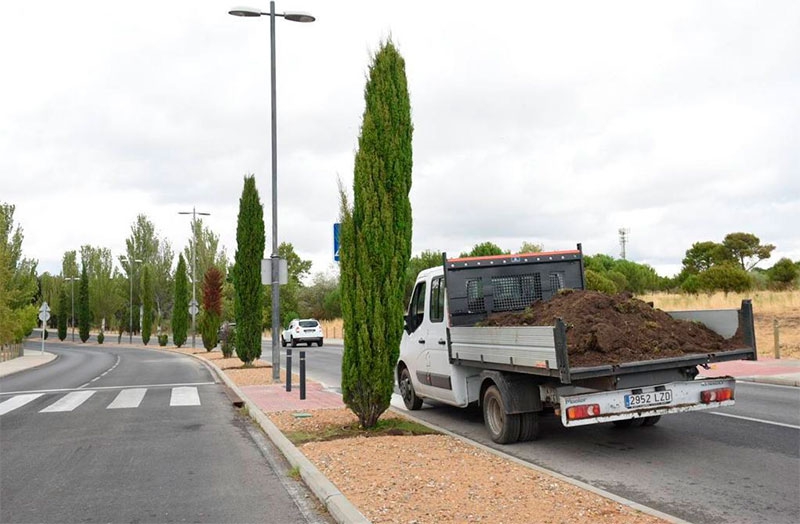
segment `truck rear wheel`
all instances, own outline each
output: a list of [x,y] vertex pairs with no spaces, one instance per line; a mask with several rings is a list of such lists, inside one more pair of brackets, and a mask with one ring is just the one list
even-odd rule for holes
[[520,415],[521,418],[519,442],[532,441],[538,439],[539,435],[539,413],[535,412],[530,412],[528,413],[524,413]]
[[399,385],[400,392],[404,403],[407,409],[412,411],[420,409],[423,403],[422,399],[416,396],[408,369],[403,367],[400,374]]
[[484,423],[493,441],[500,444],[506,444],[516,442],[520,436],[520,414],[506,414],[499,389],[494,384],[485,391],[482,404],[483,408]]

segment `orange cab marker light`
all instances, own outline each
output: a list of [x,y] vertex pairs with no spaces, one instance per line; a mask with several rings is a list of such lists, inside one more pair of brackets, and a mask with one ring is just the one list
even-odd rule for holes
[[720,388],[701,392],[701,402],[706,404],[714,402],[721,402],[733,399],[733,388]]
[[600,416],[600,406],[597,404],[589,404],[585,405],[574,406],[567,408],[567,420],[576,420]]

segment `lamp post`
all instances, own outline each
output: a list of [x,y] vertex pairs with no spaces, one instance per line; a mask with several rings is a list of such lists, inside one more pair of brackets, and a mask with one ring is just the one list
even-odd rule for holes
[[74,281],[79,279],[77,277],[65,277],[64,280],[71,282],[71,320],[72,342],[76,341],[75,340],[74,319]]
[[183,215],[192,215],[192,259],[192,302],[190,305],[190,311],[192,315],[192,348],[195,348],[196,328],[196,314],[198,310],[198,304],[196,300],[196,246],[197,242],[196,227],[196,215],[210,216],[210,213],[204,212],[196,212],[195,206],[191,212],[186,212],[182,211],[177,213]]
[[130,292],[129,324],[129,343],[132,343],[133,317],[132,287],[133,279],[133,271],[134,263],[142,263],[142,259],[133,259],[132,261],[126,257],[120,257],[121,261],[129,263],[129,270]]
[[272,171],[272,236],[271,271],[272,321],[271,325],[272,343],[272,359],[273,381],[277,383],[280,379],[280,355],[279,336],[280,324],[279,267],[277,216],[277,115],[276,92],[275,25],[275,20],[278,16],[290,21],[308,23],[315,21],[315,17],[307,13],[299,12],[285,12],[281,14],[275,13],[275,1],[270,1],[270,12],[261,12],[258,8],[240,7],[230,9],[229,14],[242,17],[251,17],[270,16],[271,85],[271,133]]

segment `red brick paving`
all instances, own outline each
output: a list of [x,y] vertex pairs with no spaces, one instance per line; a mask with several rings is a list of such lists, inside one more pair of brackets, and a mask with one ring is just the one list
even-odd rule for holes
[[712,369],[706,370],[700,367],[700,374],[705,376],[724,375],[728,375],[736,377],[753,376],[780,375],[794,373],[800,373],[800,361],[791,359],[783,359],[779,360],[768,358],[762,358],[757,361],[736,361],[713,363],[708,366]]
[[278,384],[247,386],[240,387],[244,394],[263,411],[267,413],[271,412],[286,411],[307,410],[344,407],[341,395],[331,391],[324,390],[321,384],[314,382],[308,381],[306,385],[306,400],[300,400],[300,389],[297,383],[293,383],[291,392],[285,392],[285,384]]

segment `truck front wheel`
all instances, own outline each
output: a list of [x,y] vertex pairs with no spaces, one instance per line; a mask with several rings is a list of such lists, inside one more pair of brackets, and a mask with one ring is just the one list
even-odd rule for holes
[[400,374],[399,385],[400,392],[407,409],[412,411],[419,410],[423,403],[422,399],[416,396],[408,369],[403,367]]
[[516,442],[520,436],[520,415],[516,414],[506,414],[499,389],[493,385],[485,391],[482,404],[483,408],[484,423],[493,441],[500,444],[506,444]]

